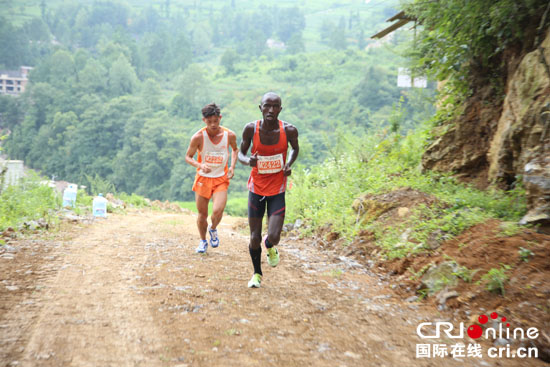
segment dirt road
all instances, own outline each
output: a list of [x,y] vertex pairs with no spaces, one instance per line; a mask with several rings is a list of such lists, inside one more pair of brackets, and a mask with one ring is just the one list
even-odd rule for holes
[[422,340],[415,334],[419,322],[444,320],[437,312],[422,305],[398,299],[385,282],[351,260],[320,251],[306,241],[284,239],[280,245],[281,263],[272,269],[263,259],[264,277],[261,289],[247,289],[247,282],[252,274],[246,235],[234,229],[240,219],[225,217],[220,228],[221,246],[202,255],[195,254],[197,239],[194,215],[136,211],[126,215],[111,215],[107,220],[96,220],[89,224],[64,226],[57,233],[11,241],[0,256],[0,366],[285,366],[545,366],[540,360],[488,358],[485,352],[483,358],[416,358],[416,344],[455,344],[457,340],[441,339]]

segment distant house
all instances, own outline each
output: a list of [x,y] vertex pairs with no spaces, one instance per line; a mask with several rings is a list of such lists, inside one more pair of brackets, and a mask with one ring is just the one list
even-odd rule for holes
[[268,48],[273,49],[278,49],[282,50],[285,49],[286,46],[284,42],[276,40],[269,38],[271,39],[267,39],[266,44]]
[[21,66],[20,71],[14,71],[0,70],[0,94],[9,95],[18,95],[24,92],[27,84],[28,80],[27,76],[32,67],[25,66]]

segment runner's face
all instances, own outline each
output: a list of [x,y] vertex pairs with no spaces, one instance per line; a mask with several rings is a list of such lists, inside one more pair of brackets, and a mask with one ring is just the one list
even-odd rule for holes
[[214,115],[206,118],[203,117],[203,120],[207,127],[207,129],[210,133],[214,134],[220,131],[220,123],[222,116],[220,115],[218,116]]
[[263,116],[264,121],[278,121],[278,116],[282,109],[281,104],[281,98],[274,96],[268,96],[262,100],[262,104],[259,106]]

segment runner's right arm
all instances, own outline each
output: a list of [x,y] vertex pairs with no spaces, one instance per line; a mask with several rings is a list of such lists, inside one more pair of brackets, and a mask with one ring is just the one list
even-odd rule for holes
[[196,152],[202,148],[202,134],[199,132],[194,135],[191,139],[185,158],[186,162],[194,167],[198,168],[205,173],[209,173],[211,170],[208,165],[204,163],[200,163],[194,159]]
[[238,159],[242,164],[253,167],[256,166],[257,160],[257,152],[249,157],[247,156],[248,150],[251,146],[254,133],[254,126],[255,122],[251,122],[246,125],[243,131],[243,136],[240,149],[238,155]]

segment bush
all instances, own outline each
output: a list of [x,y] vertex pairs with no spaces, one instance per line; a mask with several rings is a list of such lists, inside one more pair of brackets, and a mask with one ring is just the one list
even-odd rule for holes
[[61,198],[54,189],[41,183],[41,179],[38,175],[30,173],[28,177],[24,178],[19,184],[10,186],[3,191],[0,195],[0,231],[9,227],[16,228],[25,221],[36,220],[42,218],[46,219],[48,223],[52,223],[56,221],[55,211],[61,207]]
[[133,193],[130,195],[123,192],[119,194],[118,193],[117,197],[128,205],[135,207],[141,208],[142,207],[149,207],[151,206],[150,201],[149,201],[144,197]]
[[504,290],[504,285],[508,279],[506,272],[511,268],[511,266],[503,264],[500,269],[492,268],[484,275],[482,276],[481,281],[486,282],[486,286],[487,290],[504,295],[505,291]]
[[[443,231],[447,238],[457,235],[469,227],[491,218],[513,221],[519,220],[526,210],[526,202],[523,188],[519,186],[515,189],[507,192],[495,189],[482,191],[458,182],[449,174],[421,171],[420,163],[427,137],[425,132],[419,131],[403,136],[388,134],[383,130],[365,136],[342,136],[340,145],[333,147],[333,156],[320,165],[314,165],[307,169],[294,169],[292,177],[292,187],[287,194],[287,221],[292,222],[300,218],[312,230],[329,225],[332,231],[336,231],[349,240],[361,230],[366,229],[375,232],[378,245],[384,248],[390,257],[401,257],[415,251],[424,251],[423,245],[429,234],[438,229]],[[353,200],[361,194],[379,195],[404,187],[415,189],[436,197],[441,204],[437,207],[417,207],[409,219],[391,227],[362,222],[352,208]],[[403,232],[408,229],[412,230],[405,244],[400,238]]]
[[228,199],[225,210],[226,215],[246,217],[248,212],[248,197],[236,197]]

